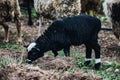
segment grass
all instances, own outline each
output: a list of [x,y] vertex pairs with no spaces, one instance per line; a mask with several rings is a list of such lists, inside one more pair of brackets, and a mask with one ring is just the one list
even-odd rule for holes
[[[95,59],[93,58],[90,65],[89,66],[85,66],[84,64],[84,60],[85,56],[84,54],[76,51],[75,52],[71,51],[71,53],[70,57],[73,59],[74,59],[75,64],[80,70],[82,72],[88,75],[93,75],[99,77],[100,77],[104,80],[119,80],[120,78],[120,72],[118,73],[114,71],[118,69],[120,70],[120,64],[114,61],[108,62],[103,62],[101,66],[101,69],[96,71],[97,70],[93,70],[93,66],[94,66]],[[62,57],[64,56],[64,52],[63,51],[59,51],[59,56],[63,56]],[[70,68],[69,70],[68,68],[68,72],[73,73],[74,71],[74,70]],[[50,56],[53,56],[53,53],[49,53]]]
[[120,78],[120,73],[116,72],[115,71],[115,70],[120,69],[120,64],[118,64],[118,63],[113,61],[113,62],[110,63],[112,64],[106,63],[102,63],[102,67],[98,72],[97,70],[97,75],[99,75],[103,77],[103,79],[110,80],[119,80]]
[[[32,8],[31,11],[32,15],[31,13],[32,18],[37,18],[37,16],[36,12],[34,8]],[[21,9],[21,14],[25,16],[29,14],[28,13],[26,9]]]
[[[87,69],[89,71],[90,69],[93,73],[92,74],[99,77],[102,77],[103,79],[104,80],[119,80],[120,78],[120,73],[115,72],[116,69],[120,69],[120,64],[114,61],[108,62],[103,62],[101,66],[101,69],[97,71],[93,70],[93,66],[94,66],[95,59],[93,58],[90,65],[89,66],[85,66],[84,64],[84,60],[85,56],[83,53],[78,52],[74,52],[70,51],[72,52],[70,56],[70,58],[71,56],[73,60],[74,59],[75,64],[79,69],[80,67],[80,71],[84,72],[82,73],[87,73],[89,75],[91,75],[91,73],[87,72],[89,73],[86,72]],[[58,55],[63,57],[64,56],[64,52],[62,51],[61,51],[58,53],[60,54]],[[71,69],[68,69],[69,72],[74,72],[73,69],[69,68]],[[49,53],[50,56],[53,56],[53,53]]]
[[109,72],[101,71],[97,71],[96,74],[96,76],[102,76],[103,80],[119,80],[120,78],[120,74],[113,72]]
[[[20,51],[21,50],[20,46],[16,44],[4,43],[0,43],[0,48],[11,50]],[[13,41],[14,43],[14,40]]]
[[[119,80],[120,78],[120,73],[115,72],[116,69],[120,69],[120,64],[114,61],[110,61],[112,62],[103,62],[101,66],[101,69],[97,71],[94,70],[93,73],[95,76],[100,76],[104,79],[102,80]],[[71,56],[75,61],[76,66],[83,70],[84,74],[86,71],[86,69],[91,70],[93,69],[89,68],[93,65],[94,65],[94,59],[92,59],[91,64],[89,66],[85,66],[84,63],[84,58],[85,56],[81,53],[77,53],[79,52],[75,53],[77,52],[71,54],[76,54]],[[91,74],[90,72],[89,75]]]
[[[115,72],[116,69],[120,69],[120,64],[119,64],[116,62],[115,61],[107,62],[102,63],[101,69],[97,71],[93,70],[91,66],[93,65],[94,65],[94,58],[92,61],[90,65],[90,66],[86,66],[84,65],[84,61],[85,55],[79,52],[75,51],[73,52],[72,50],[71,53],[70,57],[74,60],[75,64],[80,70],[82,72],[89,75],[93,74],[95,76],[104,78],[102,79],[105,80],[119,80],[120,78],[120,73]],[[8,56],[1,60],[0,63],[0,68],[2,68],[10,64],[15,63],[19,63],[20,59],[21,58],[17,58],[15,59],[8,55]],[[0,48],[6,48],[12,50],[17,50],[15,49],[19,50],[19,47],[16,45],[4,44],[0,44]],[[72,68],[68,68],[67,71],[71,73],[74,73],[74,70]],[[62,57],[64,56],[64,52],[63,51],[59,51],[59,56],[63,56]],[[53,57],[54,55],[53,53],[49,52],[48,51],[48,55]],[[88,71],[92,71],[92,73],[90,72]],[[24,63],[25,65],[27,64],[25,63]]]
[[20,60],[20,58],[12,58],[11,55],[8,55],[4,56],[5,57],[1,60],[0,61],[0,68],[4,68],[4,67],[9,65],[15,63],[17,64]]

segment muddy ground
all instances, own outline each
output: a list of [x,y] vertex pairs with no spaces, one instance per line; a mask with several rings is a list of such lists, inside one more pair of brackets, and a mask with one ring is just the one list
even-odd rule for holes
[[[44,56],[46,57],[41,58],[37,61],[35,63],[33,68],[33,65],[20,65],[15,63],[3,68],[3,69],[0,70],[0,80],[102,80],[101,78],[97,78],[94,76],[93,75],[89,76],[85,75],[86,74],[81,73],[75,65],[73,60],[71,58],[59,57],[55,58],[48,56]],[[120,46],[118,46],[118,42],[119,42],[115,37],[112,32],[113,31],[100,31],[99,36],[99,42],[101,46],[101,52],[102,62],[109,61],[117,61],[119,64],[120,62]],[[15,58],[20,58],[23,52],[24,59],[23,60],[23,64],[26,56],[26,50],[23,46],[28,44],[32,42],[37,38],[38,34],[38,28],[36,25],[30,26],[27,25],[27,20],[23,20],[25,21],[22,21],[22,29],[23,43],[19,46],[22,47],[22,50],[12,50],[1,48],[0,49],[0,60],[4,59],[5,58],[9,58],[11,57],[17,59]],[[16,31],[15,24],[13,23],[9,23],[10,29],[10,35],[9,40],[10,38],[9,44],[13,45],[17,38],[16,37]],[[82,46],[77,46],[73,47],[72,45],[71,50],[75,51],[79,52],[78,51],[84,54],[85,53],[85,49],[84,45],[80,45]],[[2,43],[4,32],[3,28],[0,25],[0,43]],[[102,23],[102,26],[111,26],[107,23]],[[43,33],[46,28],[47,30],[47,27],[46,25],[42,27],[42,28]],[[68,69],[72,69],[70,68],[74,69],[71,71],[73,71],[72,73],[68,72],[67,68]],[[37,67],[41,65],[42,65],[41,68]],[[9,43],[4,43],[7,44]]]

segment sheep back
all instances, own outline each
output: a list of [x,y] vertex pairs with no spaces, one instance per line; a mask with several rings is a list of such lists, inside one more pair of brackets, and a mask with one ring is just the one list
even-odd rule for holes
[[81,14],[81,15],[69,17],[57,20],[53,22],[43,34],[44,35],[42,35],[36,40],[36,44],[37,43],[41,45],[43,44],[41,43],[45,43],[47,42],[46,46],[47,45],[51,44],[49,45],[51,46],[55,44],[60,45],[58,46],[74,45],[79,45],[84,43],[88,41],[88,42],[92,40],[91,39],[95,37],[96,39],[98,36],[98,32],[99,32],[101,28],[101,24],[100,20],[94,17],[89,17],[91,16]]
[[80,0],[34,0],[34,3],[35,9],[37,12],[39,14],[45,17],[45,18],[54,19],[61,18],[62,17],[69,16],[77,14],[79,14],[81,10],[81,7]]

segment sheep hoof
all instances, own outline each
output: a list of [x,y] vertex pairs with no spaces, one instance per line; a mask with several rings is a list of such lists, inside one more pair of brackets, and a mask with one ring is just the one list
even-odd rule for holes
[[91,61],[85,61],[84,64],[86,66],[88,66],[89,65]]
[[17,40],[17,44],[21,44],[22,42],[22,38],[20,38]]
[[8,39],[4,39],[3,42],[8,43],[10,41]]
[[94,70],[99,70],[101,65],[101,63],[96,63],[94,67],[96,69]]

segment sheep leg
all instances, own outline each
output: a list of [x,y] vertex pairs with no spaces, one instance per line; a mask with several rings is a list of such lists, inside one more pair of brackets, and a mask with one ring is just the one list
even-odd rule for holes
[[90,64],[91,60],[92,51],[92,47],[91,47],[90,43],[87,43],[85,44],[86,48],[86,54],[85,63],[84,63],[86,66]]
[[2,24],[5,31],[5,36],[3,41],[6,42],[10,41],[9,40],[8,37],[9,39],[9,35],[8,32],[9,28],[7,24],[4,23]]
[[53,50],[52,52],[54,53],[54,56],[55,58],[58,54],[58,52]]
[[18,43],[21,43],[22,42],[21,31],[21,25],[20,16],[21,14],[19,5],[18,0],[15,0],[15,5],[14,12],[15,10],[14,15],[14,19],[15,21],[18,34],[18,38],[17,39]]
[[101,64],[100,53],[100,45],[98,43],[98,39],[97,41],[98,36],[97,35],[92,39],[91,43],[93,43],[91,45],[95,52],[95,65],[94,67],[97,71],[99,69]]
[[68,46],[64,48],[64,53],[66,57],[69,57],[70,55],[70,46]]
[[40,18],[39,17],[39,21],[38,32],[38,38],[41,34],[41,29],[42,23]]
[[31,25],[29,26],[33,25],[31,12],[31,5],[30,7],[31,0],[27,0],[27,7],[28,11],[27,9],[28,13],[29,20],[28,21],[28,25]]
[[16,26],[18,34],[18,39],[17,39],[20,44],[22,42],[21,31],[21,24],[19,20],[16,21]]

